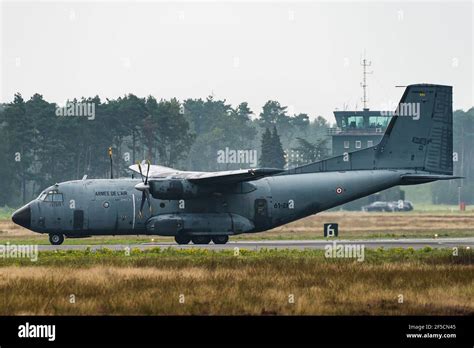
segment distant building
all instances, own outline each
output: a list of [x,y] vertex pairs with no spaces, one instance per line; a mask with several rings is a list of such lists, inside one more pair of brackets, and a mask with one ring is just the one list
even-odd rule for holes
[[333,156],[341,155],[346,152],[351,152],[376,145],[381,139],[392,116],[382,115],[382,111],[373,111],[366,108],[361,111],[334,111],[337,126],[328,129],[328,134],[331,135]]
[[303,165],[307,163],[303,157],[303,153],[302,155],[298,150],[294,149],[288,149],[284,150],[285,161],[286,161],[285,169],[287,169],[298,166]]

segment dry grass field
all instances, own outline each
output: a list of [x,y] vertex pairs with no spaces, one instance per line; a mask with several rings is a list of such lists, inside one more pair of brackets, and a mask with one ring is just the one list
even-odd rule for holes
[[[144,252],[136,251],[126,258],[122,253],[106,250],[97,253],[85,252],[45,252],[34,265],[29,261],[3,260],[0,264],[0,292],[1,298],[0,315],[117,315],[121,314],[142,315],[276,315],[474,315],[474,255],[472,251],[463,251],[455,258],[449,250],[425,250],[420,251],[408,250],[387,250],[367,251],[364,263],[346,259],[325,259],[323,251],[271,251],[249,252],[236,257],[229,252],[158,250]],[[399,303],[401,294],[404,302]]]

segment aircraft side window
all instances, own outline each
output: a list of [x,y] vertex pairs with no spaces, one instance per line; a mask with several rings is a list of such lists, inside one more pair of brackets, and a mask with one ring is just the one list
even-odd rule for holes
[[54,193],[52,197],[53,202],[62,202],[63,200],[63,194],[61,193]]
[[45,192],[41,193],[39,197],[37,198],[42,201],[43,200],[46,198],[47,194],[48,193]]
[[53,200],[53,193],[49,192],[44,199],[44,201],[48,202],[52,202]]

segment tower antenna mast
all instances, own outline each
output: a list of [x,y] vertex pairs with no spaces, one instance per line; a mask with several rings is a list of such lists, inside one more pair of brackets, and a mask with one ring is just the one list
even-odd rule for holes
[[364,56],[361,62],[361,64],[363,68],[363,80],[361,84],[361,86],[363,89],[363,99],[362,97],[363,106],[364,110],[368,109],[367,105],[368,101],[367,92],[367,75],[373,73],[373,71],[367,72],[367,68],[371,66],[371,61],[368,61],[365,56],[365,52],[364,51]]

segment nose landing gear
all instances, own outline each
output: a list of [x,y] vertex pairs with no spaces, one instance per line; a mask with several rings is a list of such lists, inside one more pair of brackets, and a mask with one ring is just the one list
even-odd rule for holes
[[53,233],[51,234],[49,234],[49,240],[52,245],[60,245],[62,244],[64,240],[64,236],[63,234]]

